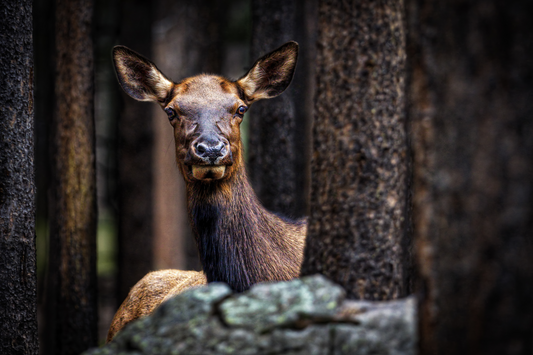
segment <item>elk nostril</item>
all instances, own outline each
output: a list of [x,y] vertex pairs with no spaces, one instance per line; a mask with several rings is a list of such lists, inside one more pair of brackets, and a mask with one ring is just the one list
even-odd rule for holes
[[218,153],[221,152],[224,147],[224,143],[220,142],[213,148],[214,151]]
[[194,144],[194,152],[197,156],[199,158],[203,160],[212,164],[215,164],[216,160],[226,154],[226,146],[224,142],[218,141],[212,142],[198,142]]
[[200,143],[196,145],[196,148],[197,152],[201,154],[206,152],[207,150],[207,146],[204,144]]

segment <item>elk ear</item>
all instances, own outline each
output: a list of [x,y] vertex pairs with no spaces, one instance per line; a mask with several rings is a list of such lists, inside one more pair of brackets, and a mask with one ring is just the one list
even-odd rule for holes
[[298,53],[298,44],[292,41],[285,44],[279,48],[257,60],[247,74],[237,81],[244,91],[246,98],[250,101],[275,97],[281,94],[289,85],[293,77],[297,61]]
[[121,86],[126,93],[133,98],[140,101],[157,101],[162,103],[166,101],[172,90],[174,84],[150,61],[141,55],[124,46],[115,46],[113,49],[113,55],[114,65],[118,80]]

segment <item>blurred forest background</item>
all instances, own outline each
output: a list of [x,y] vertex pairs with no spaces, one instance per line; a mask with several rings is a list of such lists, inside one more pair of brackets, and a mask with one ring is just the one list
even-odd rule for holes
[[[204,72],[220,74],[236,80],[247,71],[255,59],[290,40],[295,40],[301,43],[300,58],[296,78],[288,94],[267,104],[257,103],[244,121],[242,128],[246,153],[252,164],[249,170],[256,190],[270,209],[295,217],[306,215],[309,173],[294,177],[294,171],[309,171],[308,160],[312,80],[306,76],[313,33],[316,16],[306,16],[307,12],[316,12],[316,5],[313,1],[277,2],[255,6],[256,28],[274,23],[274,29],[260,30],[253,36],[251,0],[220,1],[143,1],[95,0],[91,37],[94,42],[94,102],[97,190],[97,255],[99,340],[104,339],[112,317],[131,287],[149,271],[170,268],[201,270],[196,247],[187,218],[184,185],[175,163],[174,137],[164,111],[154,105],[137,102],[125,95],[118,85],[112,64],[111,51],[114,44],[126,45],[155,62],[161,70],[175,81]],[[37,242],[41,344],[46,345],[53,338],[55,314],[46,303],[52,296],[44,291],[53,287],[46,272],[53,273],[58,266],[48,261],[49,255],[57,255],[49,245],[49,200],[51,185],[50,143],[56,74],[56,2],[49,0],[36,0],[34,4],[36,181],[37,189]],[[289,171],[285,184],[275,183],[278,179],[260,171],[263,164],[277,165],[271,161],[275,156],[296,166]],[[247,149],[250,141],[262,140],[262,146],[273,145],[269,158],[261,157],[261,151]],[[292,142],[296,136],[303,147],[299,156],[292,156],[286,144],[276,142]],[[257,116],[268,116],[261,122],[251,123],[259,134],[249,138],[248,131],[255,111]],[[274,17],[261,17],[265,11],[272,13]]]
[[[175,163],[174,139],[165,114],[155,105],[136,102],[124,94],[118,85],[111,60],[111,48],[118,44],[126,45],[154,61],[162,71],[176,81],[202,72],[219,74],[234,79],[241,77],[251,65],[252,12],[250,0],[222,1],[142,1],[96,0],[94,4],[93,33],[94,46],[96,162],[98,214],[97,243],[98,302],[99,306],[99,340],[103,341],[113,315],[131,287],[149,271],[167,268],[201,270],[193,237],[187,219],[183,182]],[[35,74],[35,113],[37,208],[37,241],[41,344],[45,344],[50,336],[42,332],[50,326],[46,316],[46,273],[48,262],[50,163],[49,155],[51,114],[54,110],[55,56],[55,1],[35,0],[34,5]],[[284,39],[272,39],[253,54],[263,54],[284,43]],[[243,125],[245,146],[248,144],[248,116]],[[302,216],[306,206],[299,206],[298,216]],[[287,40],[297,39],[286,34]]]
[[[119,89],[112,66],[111,48],[123,44],[153,60],[163,72],[175,81],[206,71],[236,79],[245,73],[255,59],[292,39],[301,45],[294,83],[281,97],[254,104],[243,122],[248,172],[255,190],[266,208],[293,217],[308,216],[308,233],[301,275],[321,273],[343,286],[351,299],[389,300],[415,293],[419,300],[420,354],[532,354],[533,348],[533,96],[533,2],[529,0],[384,0],[376,1],[310,0],[277,1],[241,0],[177,1],[163,0],[19,0],[0,4],[1,111],[0,124],[0,352],[8,354],[76,354],[103,341],[113,314],[132,286],[149,271],[163,268],[200,269],[193,238],[187,222],[183,181],[176,168],[173,137],[166,115],[155,105],[133,101]],[[39,345],[35,317],[35,297],[39,307]],[[34,230],[37,234],[37,274],[35,270]]]

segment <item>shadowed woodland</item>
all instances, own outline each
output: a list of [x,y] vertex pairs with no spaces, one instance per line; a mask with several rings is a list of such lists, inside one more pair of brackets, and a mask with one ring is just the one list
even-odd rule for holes
[[119,88],[112,64],[111,49],[122,44],[149,58],[175,82],[200,73],[217,73],[235,81],[245,74],[256,59],[291,40],[299,42],[298,65],[291,85],[282,96],[253,104],[241,124],[248,176],[261,203],[272,212],[293,218],[308,217],[308,230],[301,276],[321,273],[343,287],[350,299],[391,300],[415,294],[419,305],[419,354],[533,354],[533,78],[533,2],[525,0],[453,1],[395,0],[370,1],[304,0],[279,1],[233,0],[186,1],[102,0],[7,0],[0,5],[0,268],[0,354],[77,354],[103,343],[112,317],[132,286],[150,271],[163,269],[202,270],[187,214],[185,186],[177,168],[173,133],[165,113],[153,104],[134,101]]

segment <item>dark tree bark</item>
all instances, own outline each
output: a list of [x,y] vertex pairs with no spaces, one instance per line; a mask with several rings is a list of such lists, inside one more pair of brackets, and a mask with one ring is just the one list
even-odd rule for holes
[[[117,186],[118,202],[118,297],[119,304],[125,299],[131,287],[153,268],[153,234],[154,230],[153,213],[153,150],[154,140],[153,135],[152,108],[150,104],[134,101],[122,92],[123,102],[123,109],[117,123],[118,137],[118,182]],[[153,4],[146,0],[122,1],[122,22],[119,42],[151,59],[152,53]]]
[[35,232],[35,213],[34,148],[33,76],[32,1],[3,1],[0,6],[0,172],[0,353],[8,355],[17,354],[39,354],[37,329],[37,294]]
[[56,0],[56,58],[55,109],[51,143],[51,159],[52,181],[50,201],[50,241],[47,301],[47,342],[46,353],[63,354],[77,354],[97,344],[97,297],[96,260],[96,200],[95,163],[93,63],[92,27],[93,3],[87,0],[69,1]]
[[345,288],[350,298],[382,300],[395,298],[409,293],[406,270],[409,265],[404,236],[407,177],[406,170],[406,137],[404,123],[404,67],[405,57],[402,1],[360,1],[356,2],[334,1],[319,1],[318,30],[317,79],[313,148],[311,195],[311,211],[302,274],[322,273]]
[[499,1],[413,1],[408,1],[409,29],[410,105],[409,112],[414,158],[414,217],[416,257],[421,279],[420,290],[421,301],[420,315],[422,354],[531,354],[533,332],[533,70],[533,3],[527,0]]
[[[282,0],[264,1],[254,0],[252,4],[252,39],[251,58],[254,60],[291,40],[300,42],[300,56],[295,78],[289,89],[277,98],[258,102],[254,105],[250,114],[249,133],[248,171],[255,191],[266,209],[289,216],[298,217],[304,216],[307,212],[309,177],[309,160],[311,111],[305,97],[312,97],[312,89],[309,63],[310,49],[314,44],[309,38],[313,36],[307,32],[306,20],[301,16],[314,6],[315,1]],[[313,22],[312,16],[309,21]]]
[[[153,60],[164,73],[176,81],[202,73],[220,74],[221,58],[223,8],[220,0],[200,1],[183,0],[179,1],[160,0],[157,6]],[[155,218],[156,258],[155,263],[157,268],[177,268],[189,270],[202,270],[195,241],[187,216],[185,185],[176,165],[173,132],[167,116],[158,106],[150,105],[154,112],[154,132],[156,136],[154,157],[155,181],[154,191],[155,199]]]

